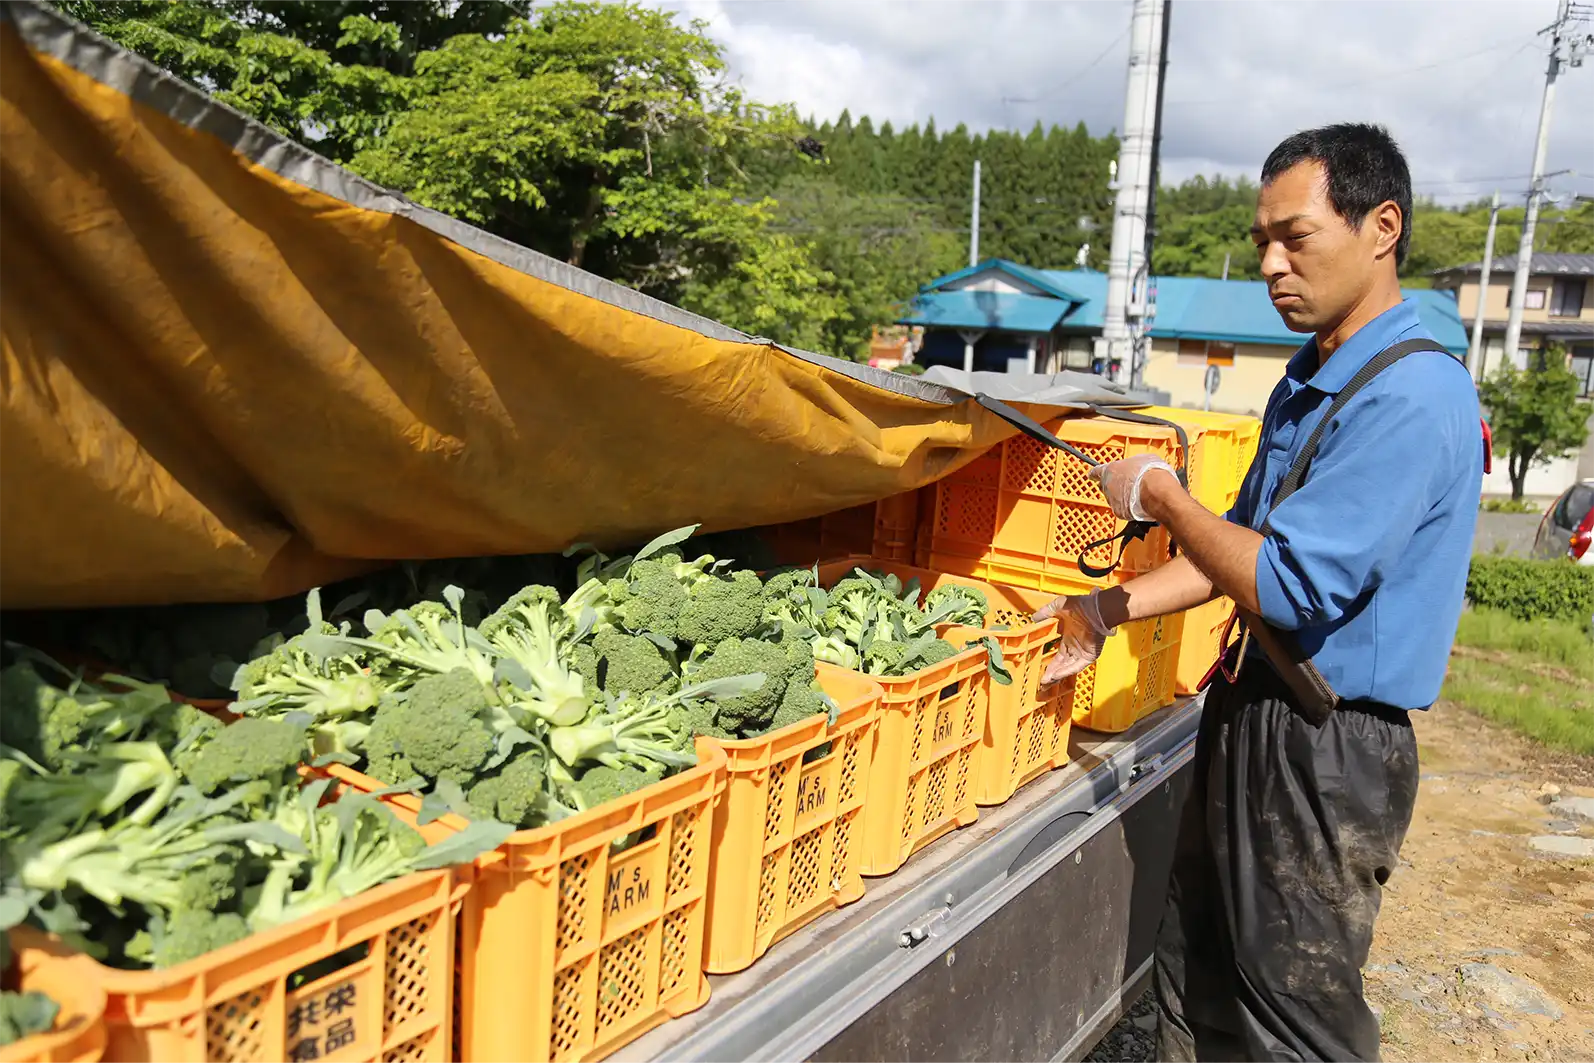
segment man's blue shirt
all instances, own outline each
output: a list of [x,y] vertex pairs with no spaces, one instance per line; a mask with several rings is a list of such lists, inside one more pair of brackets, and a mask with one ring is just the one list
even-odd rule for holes
[[1323,436],[1304,485],[1270,514],[1271,500],[1290,466],[1337,393],[1375,355],[1400,340],[1430,337],[1409,300],[1383,313],[1358,331],[1319,368],[1315,337],[1292,357],[1266,408],[1259,450],[1227,519],[1259,531],[1270,517],[1271,527],[1257,558],[1256,583],[1262,617],[1281,629],[1291,630],[1338,695],[1412,709],[1429,707],[1438,697],[1461,611],[1480,498],[1483,456],[1478,399],[1470,374],[1456,358],[1436,352],[1412,353],[1378,375],[1339,412]]

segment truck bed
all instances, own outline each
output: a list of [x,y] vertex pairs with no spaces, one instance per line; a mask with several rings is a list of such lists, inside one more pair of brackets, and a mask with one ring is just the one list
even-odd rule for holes
[[1199,716],[1197,700],[1182,700],[1115,736],[1076,730],[1071,739],[1071,763],[1023,788],[1003,806],[981,810],[978,822],[926,846],[892,877],[865,880],[867,894],[855,904],[824,915],[776,945],[747,971],[709,978],[713,995],[703,1008],[658,1028],[612,1055],[611,1060],[1020,1060],[1081,1058],[1137,995],[1147,975]]

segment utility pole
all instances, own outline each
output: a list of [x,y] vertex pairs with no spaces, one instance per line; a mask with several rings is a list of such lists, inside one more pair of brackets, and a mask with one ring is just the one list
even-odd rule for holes
[[1486,354],[1482,339],[1483,324],[1491,275],[1494,247],[1500,200],[1499,191],[1495,190],[1492,199],[1479,287],[1478,301],[1473,322],[1468,355],[1468,367],[1475,380],[1482,381],[1486,366]]
[[1151,190],[1163,14],[1167,0],[1134,0],[1130,33],[1130,51],[1123,126],[1113,184],[1108,185],[1116,194],[1102,337],[1097,341],[1096,357],[1118,367],[1111,377],[1119,383],[1134,378],[1132,322],[1137,327],[1146,310],[1145,290],[1149,285],[1135,283],[1145,271],[1146,237]]
[[1151,340],[1149,335],[1156,310],[1156,285],[1152,275],[1153,252],[1157,229],[1157,201],[1160,184],[1160,149],[1172,0],[1162,0],[1157,52],[1157,70],[1143,254],[1134,289],[1140,296],[1132,302],[1139,302],[1143,308],[1138,320],[1131,323],[1133,338],[1130,371],[1130,386],[1136,389],[1144,387],[1144,369],[1149,357]]
[[1528,199],[1513,281],[1503,355],[1514,362],[1518,348],[1539,205],[1544,193],[1544,171],[1556,82],[1563,63],[1574,67],[1581,66],[1583,54],[1588,49],[1592,36],[1586,30],[1588,7],[1582,4],[1575,7],[1570,0],[1560,0],[1556,22],[1542,32],[1551,33],[1551,48],[1547,68]]
[[975,160],[973,168],[972,205],[969,250],[969,266],[973,267],[978,264],[980,217],[981,167],[980,160]]

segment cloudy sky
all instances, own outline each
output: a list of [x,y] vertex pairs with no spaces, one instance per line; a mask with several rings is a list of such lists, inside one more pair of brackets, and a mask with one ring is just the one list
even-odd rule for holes
[[[1177,181],[1197,173],[1255,174],[1272,144],[1296,129],[1336,120],[1373,119],[1387,124],[1407,150],[1418,192],[1449,203],[1486,196],[1495,188],[1518,202],[1527,189],[1549,40],[1535,33],[1555,19],[1555,0],[1270,0],[1173,0],[1164,119],[1163,179]],[[1130,19],[1129,0],[662,0],[660,5],[707,21],[726,54],[734,79],[760,101],[793,101],[804,115],[832,119],[844,109],[898,125],[934,119],[943,130],[961,121],[975,130],[1083,121],[1096,134],[1121,125]],[[1557,88],[1547,169],[1579,171],[1550,182],[1553,193],[1594,195],[1594,62],[1563,71]]]

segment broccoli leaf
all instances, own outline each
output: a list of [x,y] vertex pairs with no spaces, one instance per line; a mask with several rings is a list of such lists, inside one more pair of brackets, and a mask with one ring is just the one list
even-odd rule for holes
[[420,871],[467,863],[497,848],[515,832],[514,826],[494,820],[474,819],[462,830],[428,847],[416,856],[412,864],[414,870]]
[[1011,672],[1004,664],[1002,651],[998,641],[993,637],[987,636],[977,641],[978,645],[983,645],[987,652],[988,671],[993,681],[1003,685],[1009,685],[1014,681]]
[[675,640],[652,632],[642,632],[640,636],[646,639],[667,653],[675,653],[679,646]]
[[495,751],[483,765],[483,773],[494,771],[508,761],[515,751],[521,746],[535,744],[536,740],[530,733],[517,726],[511,726],[497,736]]
[[650,541],[633,555],[633,562],[643,560],[661,551],[685,541],[702,525],[694,524],[665,533]]
[[766,680],[765,673],[753,673],[748,675],[719,678],[684,686],[676,695],[679,700],[684,701],[693,698],[705,698],[715,700],[727,699],[754,693],[762,688]]

